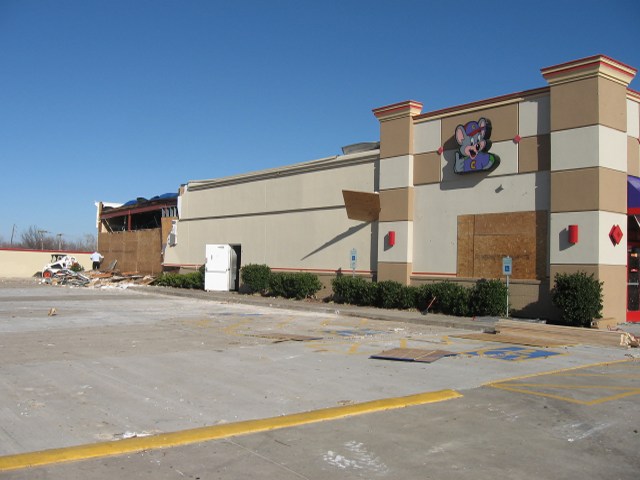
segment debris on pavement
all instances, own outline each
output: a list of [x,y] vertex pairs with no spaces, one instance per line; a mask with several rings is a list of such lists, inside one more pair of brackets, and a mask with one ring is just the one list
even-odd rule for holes
[[640,338],[630,333],[626,332],[622,332],[620,335],[620,345],[623,346],[628,347],[626,348],[636,347],[636,348],[640,346]]
[[130,285],[150,285],[157,277],[150,275],[143,275],[137,272],[127,272],[111,271],[109,272],[97,272],[89,273],[90,281],[88,286],[96,288],[114,286],[125,288]]
[[452,337],[470,340],[487,341],[501,343],[513,344],[540,347],[553,347],[574,346],[579,343],[571,338],[559,339],[538,338],[531,335],[523,335],[505,334],[501,332],[497,333],[483,333],[461,334],[452,335]]
[[444,357],[452,356],[456,356],[458,353],[442,350],[430,350],[406,348],[394,348],[370,356],[371,359],[378,359],[402,361],[426,363],[431,363]]
[[551,325],[544,323],[501,319],[495,324],[496,337],[505,335],[515,337],[524,337],[541,341],[550,342],[554,342],[565,345],[576,344],[583,344],[599,346],[620,346],[620,332],[567,326]]
[[299,335],[295,334],[272,332],[274,333],[262,333],[250,334],[249,336],[271,339],[273,339],[274,343],[278,343],[288,341],[298,341],[302,342],[307,341],[320,340],[324,337]]
[[96,271],[88,272],[78,272],[65,268],[52,271],[46,276],[43,275],[41,283],[56,285],[83,286],[97,288],[112,286],[116,286],[122,288],[132,285],[150,285],[157,277],[150,275],[143,275],[136,272],[117,272],[119,271],[103,272]]
[[55,271],[50,270],[43,273],[43,278],[42,283],[54,285],[86,286],[91,280],[81,272],[77,272],[67,268],[63,268]]

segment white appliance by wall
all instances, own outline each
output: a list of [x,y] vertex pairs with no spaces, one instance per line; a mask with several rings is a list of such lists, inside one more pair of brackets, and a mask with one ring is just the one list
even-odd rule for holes
[[205,276],[205,291],[229,291],[235,288],[237,269],[236,270],[237,256],[235,251],[230,245],[214,244],[206,244],[206,251]]

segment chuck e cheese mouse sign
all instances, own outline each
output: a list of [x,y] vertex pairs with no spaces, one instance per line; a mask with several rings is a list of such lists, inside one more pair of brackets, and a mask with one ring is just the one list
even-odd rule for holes
[[455,130],[455,138],[459,146],[456,152],[456,159],[454,167],[454,173],[461,174],[483,171],[490,171],[494,169],[499,165],[500,161],[498,156],[489,152],[492,143],[490,139],[491,131],[491,122],[487,119],[481,118],[477,121],[471,121],[463,125],[458,125]]

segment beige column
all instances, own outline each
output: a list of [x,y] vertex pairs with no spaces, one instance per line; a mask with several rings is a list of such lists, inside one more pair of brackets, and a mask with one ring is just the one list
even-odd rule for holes
[[[603,315],[623,322],[626,317],[626,275],[627,201],[626,196],[627,166],[626,101],[628,85],[635,75],[636,70],[606,56],[595,56],[542,69],[542,73],[550,86],[551,158],[550,219],[550,272],[552,285],[556,273],[570,273],[580,271],[592,274],[603,283],[604,305]],[[568,233],[569,225],[578,225],[578,243],[570,243]],[[612,241],[609,233],[618,226],[623,235],[619,243]]]
[[377,281],[393,280],[409,285],[413,259],[413,212],[414,208],[413,163],[413,131],[414,127],[413,118],[421,112],[423,104],[413,101],[406,101],[372,110],[380,122],[380,164],[379,175],[380,209],[378,236],[378,252]]

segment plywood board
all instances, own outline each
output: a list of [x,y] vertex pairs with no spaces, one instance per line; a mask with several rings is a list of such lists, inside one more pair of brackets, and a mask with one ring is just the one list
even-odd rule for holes
[[475,215],[464,215],[458,217],[457,259],[457,275],[463,277],[474,277],[474,227]]
[[509,255],[513,260],[513,279],[541,279],[546,277],[548,216],[546,211],[525,212],[470,215],[459,216],[457,237],[458,247],[458,258],[457,263],[459,276],[481,278],[498,278],[502,276],[502,258]]
[[378,219],[381,210],[379,194],[366,192],[343,190],[343,197],[348,218],[353,220],[357,220],[370,222]]
[[387,350],[371,356],[372,359],[380,359],[400,361],[418,362],[425,363],[430,363],[447,356],[453,356],[458,355],[454,352],[439,350],[411,349],[409,348],[397,348],[393,349]]
[[100,233],[98,239],[98,249],[104,255],[103,268],[117,260],[118,269],[125,271],[137,271],[141,273],[153,275],[158,274],[162,271],[161,229],[153,229],[106,233]]
[[529,336],[517,335],[508,335],[500,333],[495,334],[483,333],[470,334],[452,335],[452,337],[473,340],[494,342],[541,347],[556,347],[577,345],[577,342],[569,340],[565,341],[557,340],[550,340],[541,339]]
[[271,339],[275,340],[279,342],[290,341],[305,341],[320,340],[324,337],[307,336],[303,335],[299,335],[287,333],[272,332],[270,333],[252,334],[252,336]]
[[520,321],[504,320],[499,320],[496,325],[496,330],[502,334],[507,335],[524,336],[540,340],[563,342],[573,342],[577,344],[583,344],[603,346],[620,346],[620,332],[607,331],[575,327],[562,326]]

